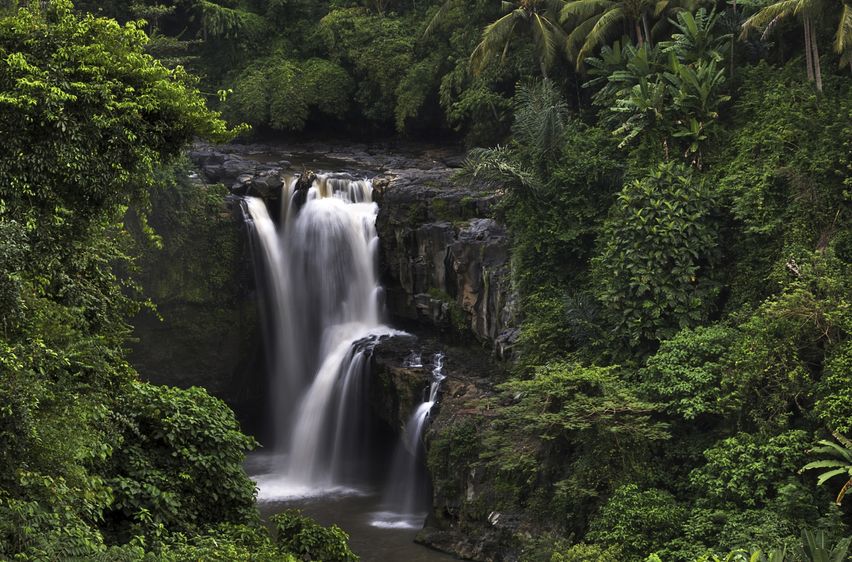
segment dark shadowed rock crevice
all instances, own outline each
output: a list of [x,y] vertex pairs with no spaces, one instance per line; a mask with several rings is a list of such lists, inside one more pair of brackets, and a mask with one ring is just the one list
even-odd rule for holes
[[156,312],[144,308],[133,321],[135,341],[131,347],[130,360],[143,379],[156,383],[186,388],[199,385],[227,402],[237,414],[245,431],[259,435],[264,425],[264,407],[256,407],[265,402],[264,362],[251,258],[239,208],[222,187],[203,182],[196,176],[182,178],[175,189],[180,196],[170,199],[154,199],[149,221],[163,241],[163,248],[148,247],[142,256],[139,280],[145,293],[157,307]]

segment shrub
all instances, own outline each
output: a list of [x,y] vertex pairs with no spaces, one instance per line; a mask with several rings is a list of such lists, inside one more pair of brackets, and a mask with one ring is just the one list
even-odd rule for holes
[[553,552],[549,562],[622,562],[624,559],[621,548],[617,545],[608,547],[603,547],[599,545],[579,543],[564,550]]
[[795,478],[797,471],[806,463],[806,452],[812,441],[804,430],[791,430],[774,436],[743,433],[722,440],[704,453],[707,463],[691,472],[690,479],[696,492],[709,499],[712,505],[724,505],[730,503],[745,507],[761,507],[777,496],[780,487]]
[[537,508],[542,520],[551,526],[581,528],[585,526],[585,518],[614,484],[645,472],[652,445],[668,438],[666,425],[654,419],[655,405],[640,400],[618,375],[618,369],[554,362],[536,369],[532,379],[511,381],[501,385],[502,405],[492,427],[483,436],[483,451],[479,458],[513,490],[514,501]]
[[618,488],[602,508],[598,516],[591,521],[587,540],[612,546],[619,544],[626,559],[634,560],[643,559],[645,554],[659,549],[679,532],[685,511],[668,492],[657,489],[641,490],[636,484],[628,484]]
[[290,510],[274,515],[271,519],[276,532],[276,542],[280,549],[293,553],[301,560],[306,560],[326,562],[356,562],[360,559],[351,550],[348,545],[348,535],[336,525],[328,527],[323,527],[313,520],[303,515],[297,510]]
[[224,522],[243,523],[256,519],[254,483],[247,477],[242,467],[245,452],[255,445],[254,440],[242,434],[231,410],[222,402],[198,387],[184,390],[135,382],[126,394],[119,398],[114,414],[119,432],[119,443],[112,458],[107,481],[114,491],[115,499],[109,519],[118,524],[120,533],[123,522],[136,520],[135,530],[143,533],[162,523],[172,531],[196,532],[206,527]]
[[642,387],[652,398],[664,404],[665,412],[689,421],[706,414],[719,414],[723,412],[720,404],[721,394],[720,386],[723,375],[726,354],[738,335],[737,330],[720,325],[713,325],[705,327],[686,328],[677,333],[673,338],[663,341],[658,351],[651,357],[640,373]]
[[852,341],[847,340],[842,345],[838,345],[827,359],[822,376],[817,388],[818,398],[814,406],[814,410],[818,418],[829,430],[848,435],[852,434],[852,387],[850,387],[850,373],[852,373]]
[[297,558],[291,553],[281,551],[271,539],[267,530],[260,526],[224,524],[208,530],[203,535],[191,536],[176,534],[169,537],[158,555],[158,562],[250,562],[297,562]]
[[729,350],[730,367],[722,381],[723,399],[742,411],[742,418],[750,420],[759,427],[784,427],[799,408],[803,400],[816,399],[820,405],[816,411],[826,422],[831,423],[829,411],[842,415],[842,408],[837,410],[834,396],[842,397],[845,391],[842,383],[837,387],[835,368],[842,365],[842,359],[835,359],[839,364],[831,364],[823,383],[817,384],[827,353],[829,358],[842,356],[842,348],[852,330],[852,312],[849,266],[836,258],[829,249],[823,253],[805,252],[784,260],[787,278],[783,292],[765,302],[738,327],[742,335]]
[[648,177],[625,185],[615,204],[599,238],[600,253],[593,261],[593,275],[598,297],[611,321],[614,333],[634,347],[672,337],[682,328],[693,326],[706,319],[709,312],[714,308],[719,285],[713,277],[712,268],[718,260],[716,229],[711,219],[713,200],[707,187],[685,167],[669,163],[662,165]]

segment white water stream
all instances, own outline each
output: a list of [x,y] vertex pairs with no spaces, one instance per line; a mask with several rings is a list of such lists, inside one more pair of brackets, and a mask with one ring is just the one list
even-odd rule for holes
[[[381,291],[377,279],[378,238],[375,225],[378,208],[373,201],[370,181],[318,176],[308,191],[296,191],[297,176],[285,177],[276,223],[262,199],[244,198],[245,219],[253,234],[254,254],[258,264],[258,286],[264,298],[265,331],[274,434],[270,451],[254,457],[253,477],[259,486],[258,500],[265,505],[315,507],[319,513],[348,503],[375,506],[363,514],[362,531],[368,528],[401,537],[421,527],[429,507],[428,484],[423,455],[423,434],[443,380],[443,354],[433,357],[430,385],[399,438],[381,498],[368,485],[377,481],[365,476],[363,467],[376,466],[369,457],[371,430],[368,397],[371,352],[380,337],[399,333],[380,323]],[[424,368],[419,355],[412,355],[405,363],[408,368]]]
[[[261,250],[268,311],[270,366],[273,373],[272,402],[274,425],[274,451],[280,457],[272,473],[257,476],[260,501],[339,492],[349,481],[348,470],[359,462],[352,457],[362,424],[367,360],[377,336],[395,333],[379,322],[381,291],[376,278],[378,239],[375,227],[377,205],[373,203],[371,182],[319,176],[305,195],[295,192],[296,178],[288,177],[283,187],[279,226],[275,225],[263,200],[247,197],[244,206]],[[300,196],[305,203],[297,210]]]
[[445,378],[443,371],[444,356],[439,353],[434,356],[429,389],[423,400],[408,420],[395,452],[390,477],[382,500],[383,511],[377,513],[371,522],[372,526],[390,528],[419,528],[425,518],[428,507],[428,491],[426,478],[418,475],[424,464],[422,438],[430,414],[438,399],[441,384]]

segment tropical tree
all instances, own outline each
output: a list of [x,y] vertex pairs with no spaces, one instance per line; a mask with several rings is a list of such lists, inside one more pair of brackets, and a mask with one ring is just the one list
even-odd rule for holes
[[471,55],[471,66],[475,74],[479,73],[490,60],[499,53],[500,62],[504,62],[508,53],[511,41],[518,33],[524,31],[532,37],[542,76],[547,77],[547,71],[552,68],[558,58],[560,51],[564,50],[567,37],[559,22],[560,13],[565,6],[565,0],[520,0],[513,2],[501,2],[505,14],[484,28],[481,40]]
[[[815,82],[818,91],[822,91],[822,77],[815,21],[819,18],[823,10],[822,0],[779,0],[762,9],[747,19],[742,26],[741,38],[746,38],[751,29],[763,29],[762,37],[767,36],[779,21],[790,16],[799,16],[802,21],[804,33],[806,67],[808,80]],[[841,55],[841,65],[847,63],[852,64],[852,7],[848,2],[844,2],[837,31],[835,37],[834,50]]]
[[647,42],[652,43],[647,14],[653,13],[654,5],[653,0],[575,0],[566,4],[560,13],[560,21],[568,26],[570,30],[567,37],[567,47],[570,59],[574,61],[578,70],[582,68],[585,60],[598,47],[614,36],[620,34],[625,26],[631,27],[634,39],[640,47]]
[[841,55],[839,65],[849,64],[852,71],[852,3],[844,1],[838,28],[835,37],[834,50]]
[[604,46],[601,50],[600,57],[588,57],[585,62],[589,65],[588,73],[591,79],[583,84],[583,88],[600,88],[592,97],[594,104],[605,109],[601,116],[602,124],[609,125],[613,123],[612,116],[608,110],[616,105],[617,100],[627,97],[633,87],[639,84],[640,80],[663,71],[664,65],[658,48],[649,48],[647,44],[637,47],[629,42],[615,41],[612,46]]
[[544,178],[548,175],[547,164],[564,142],[564,135],[568,122],[568,106],[551,80],[539,80],[520,85],[514,99],[513,146],[500,146],[470,150],[461,174],[489,185],[505,187],[518,191],[535,192],[545,183]]
[[695,15],[681,11],[673,24],[678,31],[671,40],[652,47],[647,43],[639,47],[627,44],[622,47],[616,41],[614,48],[603,47],[600,58],[590,57],[587,61],[593,78],[584,86],[601,88],[593,95],[593,103],[602,107],[601,122],[613,128],[613,132],[622,139],[621,146],[637,141],[663,148],[664,159],[669,160],[672,148],[678,148],[684,159],[697,168],[702,168],[702,149],[717,128],[720,106],[731,98],[725,92],[725,75],[718,63],[723,59],[720,50],[728,36],[716,36],[713,32],[717,17],[701,9]]
[[537,162],[552,155],[562,148],[563,135],[568,119],[568,106],[560,92],[551,81],[541,80],[523,84],[519,87],[514,99],[514,120],[512,132],[516,141],[528,148]]
[[716,28],[721,16],[714,11],[708,13],[706,9],[701,8],[694,14],[687,11],[681,11],[677,13],[676,20],[669,20],[676,30],[671,39],[659,45],[664,53],[674,53],[684,64],[694,64],[703,59],[712,60],[719,62],[724,58],[722,53],[727,41],[731,38],[731,34],[716,34]]

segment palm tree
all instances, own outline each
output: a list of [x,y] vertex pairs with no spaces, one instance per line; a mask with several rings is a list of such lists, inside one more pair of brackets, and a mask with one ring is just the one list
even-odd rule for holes
[[566,4],[561,13],[560,18],[563,24],[569,25],[570,29],[567,40],[568,52],[579,70],[586,58],[592,54],[595,48],[604,43],[610,38],[621,33],[625,25],[632,28],[633,38],[640,47],[646,42],[652,43],[650,29],[648,22],[648,14],[653,12],[654,0],[575,0]]
[[505,60],[512,39],[520,31],[525,31],[532,36],[542,75],[546,78],[547,72],[555,63],[559,53],[564,47],[567,35],[558,22],[559,13],[565,4],[565,0],[519,0],[514,2],[502,1],[502,7],[506,14],[484,28],[480,42],[471,54],[471,66],[475,74],[479,73],[491,58],[499,53],[501,63]]
[[[763,29],[763,36],[767,36],[781,19],[792,15],[801,16],[804,30],[805,54],[808,80],[815,81],[818,92],[822,90],[821,69],[815,23],[822,9],[822,0],[779,0],[754,14],[743,23],[741,38],[745,38],[751,29]],[[841,65],[847,63],[852,64],[852,7],[847,0],[843,4],[840,20],[835,37],[834,50],[841,55]]]
[[843,4],[840,20],[835,38],[834,46],[834,50],[841,55],[840,66],[848,63],[852,71],[852,2],[846,0]]

